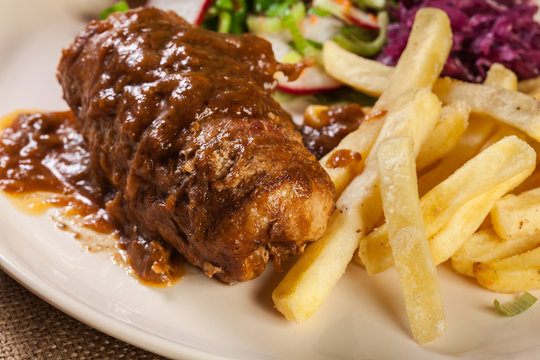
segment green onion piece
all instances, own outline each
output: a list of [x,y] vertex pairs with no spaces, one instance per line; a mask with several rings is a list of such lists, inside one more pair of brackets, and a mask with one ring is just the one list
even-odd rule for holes
[[215,1],[215,5],[218,9],[225,10],[230,10],[230,11],[234,10],[234,5],[232,0],[217,0]]
[[274,3],[274,0],[255,0],[253,6],[256,14],[257,12],[258,14],[266,12],[270,6]]
[[291,14],[289,14],[282,19],[282,23],[283,27],[287,29],[290,33],[292,38],[292,45],[301,55],[306,56],[312,56],[319,51],[311,45],[303,36],[301,33],[297,23]]
[[129,8],[128,4],[124,1],[121,1],[116,3],[110,7],[102,11],[99,18],[100,20],[104,20],[107,19],[110,14],[116,12],[123,12],[129,10]]
[[323,44],[319,42],[313,40],[307,39],[306,40],[310,46],[317,50],[322,50],[323,46]]
[[290,14],[296,22],[298,22],[302,20],[306,15],[306,9],[304,4],[300,2],[292,5],[290,9]]
[[387,12],[379,12],[378,17],[379,27],[379,33],[375,39],[371,41],[362,40],[359,32],[351,32],[347,33],[347,30],[343,31],[343,30],[348,28],[343,28],[341,34],[337,35],[333,40],[347,50],[362,56],[370,57],[374,56],[379,52],[386,42],[387,27],[389,19]]
[[386,0],[353,0],[353,4],[354,2],[358,7],[365,8],[370,8],[379,10],[383,10],[384,9],[386,4]]
[[246,24],[245,24],[247,16],[247,4],[246,0],[236,0],[236,9],[232,13],[232,23],[229,32],[236,34],[240,34],[246,32]]
[[504,304],[500,304],[500,302],[495,299],[494,302],[495,307],[505,316],[514,316],[521,313],[531,307],[538,299],[526,291],[520,297],[516,299],[512,302]]
[[297,1],[299,0],[284,0],[286,1],[279,2],[275,2],[271,5],[270,5],[265,13],[267,16],[272,17],[283,17],[289,14],[290,12],[290,7],[294,4],[300,3]]
[[313,8],[313,7],[308,9],[307,13],[311,15],[316,15],[321,17],[325,17],[333,14],[330,13],[330,12],[323,9],[317,8]]
[[231,27],[232,17],[230,12],[225,11],[221,11],[219,14],[219,19],[218,24],[217,31],[221,33],[228,33]]
[[277,18],[273,18],[261,16],[249,15],[247,18],[246,23],[249,30],[251,32],[259,34],[269,33],[281,31],[283,28],[281,19]]

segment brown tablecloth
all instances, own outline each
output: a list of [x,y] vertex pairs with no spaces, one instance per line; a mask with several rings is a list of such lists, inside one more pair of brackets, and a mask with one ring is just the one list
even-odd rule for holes
[[75,359],[79,360],[94,359],[165,359],[161,357],[115,339],[85,325],[56,309],[27,290],[0,270],[0,360],[47,359]]

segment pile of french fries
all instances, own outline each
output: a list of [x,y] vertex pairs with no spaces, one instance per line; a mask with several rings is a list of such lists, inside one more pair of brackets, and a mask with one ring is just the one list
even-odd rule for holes
[[[480,285],[498,292],[516,293],[540,287],[540,171],[535,171],[540,143],[540,78],[519,82],[513,72],[498,64],[492,66],[483,84],[473,84],[439,76],[452,46],[452,33],[447,15],[439,9],[423,8],[417,12],[407,46],[395,67],[390,67],[348,52],[331,41],[324,44],[323,61],[326,70],[331,76],[360,91],[379,98],[357,130],[351,133],[321,161],[336,186],[337,204],[325,234],[319,241],[309,246],[273,292],[274,305],[289,320],[301,322],[314,315],[352,260],[373,275],[395,265],[399,277],[413,336],[422,345],[442,335],[445,328],[444,312],[436,269],[437,264],[449,261],[458,273],[475,277]],[[361,154],[361,164],[353,163],[334,168],[327,165],[338,152],[343,150]]]

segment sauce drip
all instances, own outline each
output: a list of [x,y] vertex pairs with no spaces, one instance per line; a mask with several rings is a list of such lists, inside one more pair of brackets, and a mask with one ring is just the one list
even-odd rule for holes
[[334,168],[345,167],[353,162],[358,163],[361,161],[362,157],[360,153],[356,152],[346,149],[340,149],[335,151],[328,160],[326,164],[327,167],[332,169]]
[[365,117],[365,113],[360,105],[352,103],[347,105],[331,106],[317,114],[317,122],[322,125],[318,127],[307,125],[314,122],[303,121],[305,122],[299,129],[302,134],[305,146],[319,159],[335,148],[344,137],[351,132],[357,129]]
[[[105,209],[106,202],[114,197],[115,191],[113,187],[102,185],[92,173],[90,166],[90,156],[86,142],[78,130],[76,120],[72,112],[33,113],[22,113],[16,116],[8,116],[1,121],[4,126],[11,122],[3,131],[0,137],[0,189],[13,197],[20,207],[25,207],[36,215],[51,207],[61,208],[61,218],[73,220],[79,226],[101,237],[103,244],[96,243],[87,248],[92,251],[99,250],[102,246],[110,250],[115,245],[103,246],[112,242],[107,237],[119,237],[118,230]],[[180,256],[158,239],[129,238],[121,237],[117,245],[122,251],[130,247],[132,251],[125,251],[126,259],[140,280],[146,283],[156,285],[168,285],[179,279],[182,274]],[[81,238],[81,230],[75,230],[63,221],[57,219],[59,228],[73,231],[76,238]]]

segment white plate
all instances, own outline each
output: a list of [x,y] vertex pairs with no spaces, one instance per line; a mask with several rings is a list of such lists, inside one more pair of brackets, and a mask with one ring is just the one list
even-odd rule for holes
[[[167,289],[152,288],[142,285],[103,255],[86,253],[79,242],[68,234],[56,229],[49,217],[32,217],[16,211],[3,196],[0,200],[0,266],[28,288],[63,311],[104,332],[135,345],[166,356],[187,359],[434,359],[467,358],[504,359],[531,358],[540,352],[540,306],[536,305],[524,314],[513,318],[505,318],[496,314],[492,304],[494,297],[507,302],[512,296],[494,294],[475,285],[473,281],[455,274],[445,265],[439,268],[448,324],[448,329],[444,337],[421,348],[412,340],[396,276],[393,270],[371,278],[359,267],[351,265],[318,313],[302,325],[287,322],[273,309],[270,294],[281,275],[268,271],[258,280],[233,286],[225,286],[198,273],[188,275],[175,286]],[[55,78],[55,71],[61,48],[68,45],[83,23],[57,1],[0,1],[0,113],[4,114],[19,108],[53,110],[67,109],[61,98],[61,92]]]

